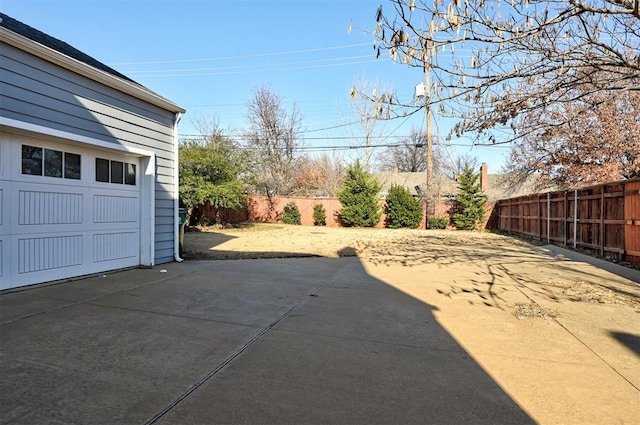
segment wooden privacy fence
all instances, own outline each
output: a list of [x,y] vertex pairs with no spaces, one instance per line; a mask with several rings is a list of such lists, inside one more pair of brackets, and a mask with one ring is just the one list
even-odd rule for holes
[[607,258],[640,264],[640,180],[628,180],[575,189],[536,194],[498,201],[494,207],[488,227],[516,234],[529,236],[541,241],[588,251]]

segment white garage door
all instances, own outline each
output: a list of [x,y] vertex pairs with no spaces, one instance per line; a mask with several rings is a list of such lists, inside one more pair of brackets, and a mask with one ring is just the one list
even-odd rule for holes
[[25,136],[3,133],[0,148],[0,247],[2,262],[0,266],[0,289],[4,289],[133,266],[140,264],[140,169],[139,158],[105,150],[90,149],[77,144],[46,141]]

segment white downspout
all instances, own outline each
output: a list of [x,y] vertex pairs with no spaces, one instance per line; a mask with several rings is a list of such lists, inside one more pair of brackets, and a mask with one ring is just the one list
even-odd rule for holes
[[173,131],[174,163],[174,194],[175,192],[174,206],[174,258],[176,262],[181,262],[185,261],[179,255],[179,212],[179,150],[178,127],[181,117],[181,113],[177,112]]

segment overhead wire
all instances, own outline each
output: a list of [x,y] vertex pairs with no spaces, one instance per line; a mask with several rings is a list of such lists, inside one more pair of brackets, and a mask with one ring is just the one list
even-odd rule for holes
[[158,73],[181,72],[217,71],[222,70],[222,71],[231,70],[240,70],[254,68],[259,68],[271,66],[283,66],[288,65],[309,64],[342,60],[349,60],[356,59],[371,58],[371,55],[359,55],[357,56],[341,57],[291,62],[284,62],[263,64],[251,65],[243,65],[231,67],[219,67],[213,68],[209,67],[205,68],[178,68],[172,69],[150,70],[135,70],[127,72],[130,74],[149,74]]
[[[396,142],[392,143],[359,144],[343,145],[322,145],[300,146],[295,149],[302,151],[342,150],[347,150],[371,148],[391,148],[404,146],[403,142]],[[296,139],[299,141],[310,140],[347,140],[351,139],[355,141],[359,139],[366,139],[366,136],[355,136],[351,137],[303,138]],[[181,142],[185,142],[202,140],[203,135],[183,135],[180,139]],[[449,146],[469,147],[469,144],[459,143],[445,143],[440,138],[435,143],[436,147],[444,145]],[[240,145],[235,148],[242,150],[260,150],[261,146],[254,146]],[[392,137],[399,139],[407,136],[389,136],[380,136],[381,142],[384,142],[387,138]],[[233,136],[228,138],[237,141],[242,139],[238,136]],[[421,147],[419,144],[417,147]]]
[[[307,60],[248,65],[242,65],[227,67],[216,67],[133,70],[126,72],[131,75],[139,75],[145,78],[165,77],[169,78],[182,77],[208,76],[265,72],[282,72],[296,70],[312,69],[380,62],[376,59],[357,61],[369,57],[370,55],[353,56]],[[111,64],[120,66],[125,65],[159,65],[249,59],[340,50],[371,45],[369,42],[347,45],[323,47],[318,48],[256,54],[219,57],[193,58],[188,59],[130,62],[124,62]],[[355,121],[347,123],[315,129],[300,131],[304,134],[341,128],[356,124],[360,121]],[[307,149],[319,150],[355,149],[368,147],[366,146],[312,146]],[[409,118],[408,115],[393,131],[383,136],[372,137],[384,141],[391,137],[398,138],[405,138],[409,136],[393,136],[395,132],[406,123]],[[303,137],[298,140],[357,140],[359,137],[337,137]],[[391,147],[398,146],[398,144],[377,144],[368,146],[372,148],[381,147]],[[449,146],[469,146],[465,144],[449,144]],[[201,137],[201,135],[182,135],[186,137]]]
[[[312,60],[266,63],[220,67],[183,68],[159,69],[132,69],[125,72],[129,75],[135,75],[146,78],[167,78],[245,74],[261,72],[283,72],[295,70],[303,70],[361,64],[376,62],[378,60],[369,55],[354,56],[332,57]],[[130,62],[112,63],[113,67],[127,65],[133,66],[177,64],[185,63],[227,61],[260,58],[323,52],[370,45],[370,43],[359,43],[355,44],[286,51],[257,54],[173,60]],[[368,60],[359,60],[359,59],[371,58]]]
[[[265,64],[262,69],[244,70],[239,71],[229,67],[230,71],[194,73],[181,73],[157,75],[143,75],[144,78],[171,78],[190,77],[209,76],[232,75],[271,72],[282,72],[326,68],[341,66],[363,64],[376,62],[380,62],[379,60],[375,59],[368,60],[336,63],[312,66],[307,66],[283,68],[267,68],[273,65]],[[137,71],[127,71],[127,75],[134,75]]]
[[128,65],[138,65],[161,64],[182,63],[214,61],[227,60],[244,59],[264,57],[273,56],[277,56],[293,54],[308,53],[323,51],[336,50],[355,47],[370,46],[372,43],[360,43],[356,44],[337,46],[323,47],[317,48],[288,51],[257,54],[232,56],[188,59],[176,60],[151,61],[139,62],[130,62],[112,63],[111,65],[117,66]]

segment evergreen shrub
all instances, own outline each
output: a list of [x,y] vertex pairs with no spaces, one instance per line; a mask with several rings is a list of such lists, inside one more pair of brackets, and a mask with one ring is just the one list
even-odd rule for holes
[[386,200],[386,215],[387,227],[392,228],[417,228],[422,220],[423,214],[423,208],[419,200],[413,197],[408,189],[399,185],[392,185],[389,190]]
[[361,166],[360,162],[356,161],[354,165],[347,167],[346,174],[343,180],[342,188],[337,192],[337,196],[342,205],[339,213],[341,221],[345,226],[354,227],[374,227],[380,222],[381,216],[381,212],[378,195],[381,186],[377,180]]
[[283,211],[282,220],[284,224],[288,224],[301,225],[301,215],[298,207],[295,202],[290,202],[285,205]]
[[428,219],[428,228],[431,229],[446,229],[449,222],[449,218],[447,217],[436,217]]
[[323,205],[321,204],[315,204],[313,207],[313,221],[315,226],[325,226],[326,224],[326,211]]
[[463,171],[459,178],[458,194],[456,198],[457,212],[453,218],[456,228],[462,230],[472,230],[477,229],[484,219],[486,210],[487,196],[482,190],[478,181],[479,173],[475,173],[467,162]]

